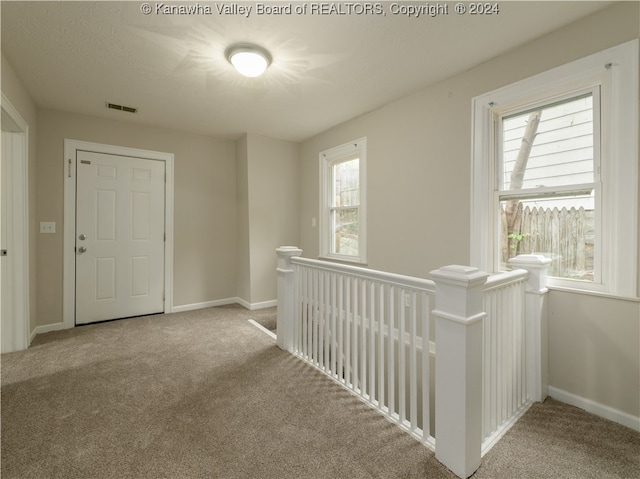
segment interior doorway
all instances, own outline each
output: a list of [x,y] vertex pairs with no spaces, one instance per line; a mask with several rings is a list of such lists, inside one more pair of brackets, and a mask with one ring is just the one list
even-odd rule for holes
[[1,111],[0,172],[0,352],[5,353],[26,349],[29,344],[29,276],[28,188],[28,125],[2,93]]

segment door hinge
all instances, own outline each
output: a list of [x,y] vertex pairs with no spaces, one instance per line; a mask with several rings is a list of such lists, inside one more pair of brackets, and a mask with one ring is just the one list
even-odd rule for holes
[[166,231],[164,234],[164,239],[163,239],[166,243]]

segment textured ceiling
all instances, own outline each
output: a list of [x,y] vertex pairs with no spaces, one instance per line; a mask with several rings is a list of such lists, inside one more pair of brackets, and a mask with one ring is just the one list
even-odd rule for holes
[[[301,140],[474,66],[599,9],[610,2],[577,1],[561,2],[499,2],[499,15],[457,15],[452,1],[447,15],[411,17],[392,13],[392,2],[381,2],[381,15],[333,14],[311,14],[311,6],[317,2],[292,2],[293,8],[306,4],[307,14],[258,15],[257,3],[151,2],[151,15],[141,13],[142,2],[1,2],[2,51],[39,107],[67,111],[230,138],[248,131],[286,140]],[[225,48],[235,42],[254,42],[270,50],[274,62],[263,77],[249,80],[236,73],[224,57]],[[200,15],[169,15],[155,9],[158,5],[181,5],[200,7]],[[139,108],[135,115],[106,109],[106,101]],[[252,7],[249,15],[219,13],[219,7]]]

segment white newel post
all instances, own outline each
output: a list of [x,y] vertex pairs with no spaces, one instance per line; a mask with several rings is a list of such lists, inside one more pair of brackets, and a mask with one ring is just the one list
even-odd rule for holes
[[436,308],[432,313],[436,320],[435,340],[436,344],[435,414],[436,458],[458,476],[464,478],[471,476],[480,465],[482,434],[482,349],[483,319],[486,314],[483,308],[483,286],[489,275],[473,267],[452,265],[430,272],[436,284]]
[[509,260],[510,265],[515,269],[526,269],[529,273],[526,287],[525,300],[525,319],[527,379],[527,388],[531,399],[539,402],[544,400],[548,393],[548,381],[547,374],[548,370],[547,353],[547,273],[552,260],[540,255],[520,255]]
[[293,324],[295,308],[295,273],[291,263],[291,257],[302,255],[302,250],[296,247],[290,246],[284,246],[276,249],[277,257],[277,272],[278,276],[277,287],[277,336],[276,343],[278,347],[284,350],[290,350],[293,346]]

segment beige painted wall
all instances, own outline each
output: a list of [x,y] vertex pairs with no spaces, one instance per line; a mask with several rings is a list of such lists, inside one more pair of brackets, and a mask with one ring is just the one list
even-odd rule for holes
[[[248,248],[248,260],[241,258],[239,264],[243,280],[238,287],[239,294],[242,299],[254,306],[275,300],[277,296],[275,267],[276,263],[275,249],[279,246],[298,243],[298,205],[299,149],[298,144],[283,140],[274,139],[250,133],[238,141],[247,146],[239,149],[238,162],[239,182],[246,183],[246,198],[242,197],[238,198],[239,219],[242,223],[239,243],[243,249]],[[248,266],[248,278],[246,272]]]
[[174,252],[173,305],[178,306],[236,297],[236,183],[235,142],[205,136],[131,124],[74,114],[48,110],[39,110],[38,118],[37,197],[37,221],[55,221],[57,226],[56,234],[38,235],[37,289],[38,325],[62,322],[63,189],[63,155],[64,139],[70,139],[174,153]]
[[640,304],[636,302],[615,300],[586,295],[580,295],[557,291],[549,293],[549,321],[548,340],[550,369],[549,374],[549,384],[572,393],[615,408],[636,416],[640,416],[640,407],[638,395],[640,391],[640,373],[638,368],[640,363]]
[[36,326],[37,310],[37,236],[38,228],[36,220],[36,169],[37,147],[37,107],[8,62],[3,55],[1,61],[1,89],[11,104],[18,112],[29,126],[28,162],[28,190],[29,212],[29,278],[30,332]]
[[[431,87],[336,127],[301,144],[300,246],[307,257],[318,257],[318,228],[311,228],[311,220],[319,215],[318,156],[320,151],[363,136],[367,136],[368,248],[368,264],[372,268],[425,277],[429,271],[446,264],[469,264],[469,233],[471,122],[471,101],[473,97],[640,36],[640,15],[638,2],[623,2]],[[638,363],[640,308],[638,304],[577,294],[553,293],[550,301],[549,348],[549,375],[552,386],[640,417],[640,367]],[[566,370],[566,361],[578,365],[586,358],[611,361],[607,366],[588,368],[582,365]],[[626,376],[613,383],[607,373],[614,368]],[[596,331],[609,331],[597,341]],[[576,303],[585,306],[574,309]]]

